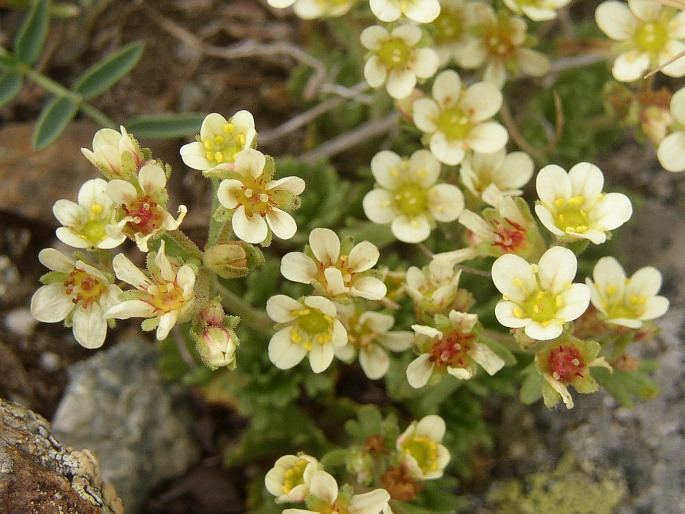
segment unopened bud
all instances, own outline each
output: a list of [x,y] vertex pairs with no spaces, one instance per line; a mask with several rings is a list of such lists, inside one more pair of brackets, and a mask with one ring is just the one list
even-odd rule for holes
[[197,339],[197,343],[196,348],[205,365],[212,369],[216,369],[220,367],[228,367],[232,369],[236,366],[235,357],[235,352],[239,342],[238,338],[233,330],[219,326],[209,326],[200,335]]
[[251,270],[261,265],[264,261],[264,257],[260,250],[251,244],[240,241],[232,241],[214,245],[205,251],[203,258],[204,265],[213,271],[222,278],[237,278],[246,276]]

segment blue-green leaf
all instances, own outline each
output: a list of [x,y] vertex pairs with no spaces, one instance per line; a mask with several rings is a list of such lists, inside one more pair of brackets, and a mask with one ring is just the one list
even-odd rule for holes
[[144,44],[141,42],[133,42],[121,48],[89,68],[77,79],[73,88],[76,92],[80,93],[84,100],[88,100],[101,94],[125,76],[135,67],[143,53]]
[[2,75],[0,78],[0,108],[2,107],[15,98],[21,90],[23,85],[23,76],[17,72],[12,72]]
[[74,117],[78,111],[78,106],[69,99],[65,97],[57,97],[48,103],[42,111],[38,120],[34,131],[32,145],[36,150],[40,150],[51,144],[59,136]]
[[170,139],[188,136],[199,132],[202,122],[205,118],[205,114],[197,113],[168,113],[170,114],[147,115],[134,118],[125,124],[126,129],[137,138],[160,139]]
[[14,47],[15,53],[19,60],[28,65],[34,64],[38,59],[45,43],[48,31],[50,18],[50,0],[37,0],[34,4],[16,37],[14,43]]

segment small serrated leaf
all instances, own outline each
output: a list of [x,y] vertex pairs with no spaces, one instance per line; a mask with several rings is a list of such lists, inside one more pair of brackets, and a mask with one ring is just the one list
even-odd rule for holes
[[23,76],[17,72],[12,72],[3,75],[0,79],[0,108],[7,104],[17,96],[21,90],[23,85]]
[[15,53],[19,60],[28,65],[34,64],[38,59],[45,43],[48,31],[50,19],[50,0],[37,0],[34,4],[16,37],[14,41],[14,47]]
[[199,133],[202,122],[205,118],[205,114],[197,113],[169,113],[167,114],[148,115],[137,117],[128,121],[125,126],[129,133],[135,134],[136,138],[161,139],[170,139],[188,136],[194,134]]
[[78,111],[78,106],[69,99],[65,97],[57,97],[50,101],[42,111],[38,120],[34,131],[32,144],[35,150],[40,150],[48,146],[61,134],[68,124],[74,117]]
[[142,55],[144,46],[143,42],[137,41],[124,46],[114,53],[109,55],[85,71],[81,76],[76,79],[73,90],[81,94],[84,100],[88,100],[100,95],[125,76],[136,66]]

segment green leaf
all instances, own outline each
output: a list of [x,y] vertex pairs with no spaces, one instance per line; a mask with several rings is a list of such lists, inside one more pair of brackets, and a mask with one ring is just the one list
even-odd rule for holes
[[17,72],[12,72],[3,75],[0,79],[0,108],[7,104],[17,96],[21,90],[23,85],[23,78],[21,74]]
[[28,65],[34,64],[38,59],[45,43],[48,31],[50,18],[50,0],[37,0],[34,4],[22,26],[18,33],[14,43],[14,47],[16,55],[21,61]]
[[142,56],[144,45],[142,42],[133,42],[121,48],[113,54],[111,54],[92,66],[76,79],[73,90],[81,94],[84,100],[88,100],[100,95],[125,76],[134,68]]
[[622,371],[615,368],[612,373],[605,368],[597,367],[592,369],[591,373],[600,385],[609,391],[623,407],[634,408],[634,399],[648,400],[657,396],[659,392],[659,387],[649,376],[643,367],[635,371]]
[[200,113],[170,113],[166,114],[147,115],[134,118],[125,124],[127,130],[138,138],[159,139],[170,139],[182,137],[198,133],[206,114]]
[[69,99],[65,97],[57,97],[48,103],[42,111],[38,120],[34,131],[32,144],[35,150],[40,150],[46,147],[55,141],[74,117],[78,111],[78,106]]
[[545,383],[544,377],[537,372],[534,362],[532,363],[522,371],[522,375],[525,377],[521,385],[519,395],[522,402],[529,405],[534,403],[542,397],[542,388]]

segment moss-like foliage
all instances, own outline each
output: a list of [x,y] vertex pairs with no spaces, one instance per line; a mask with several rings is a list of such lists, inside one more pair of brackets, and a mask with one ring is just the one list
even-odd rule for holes
[[510,480],[493,490],[488,497],[488,501],[497,506],[498,514],[535,514],[542,513],[569,514],[612,514],[626,493],[626,482],[616,470],[602,470],[601,477],[590,470],[586,471],[579,468],[573,456],[569,454],[562,459],[555,470],[531,474],[522,481]]

